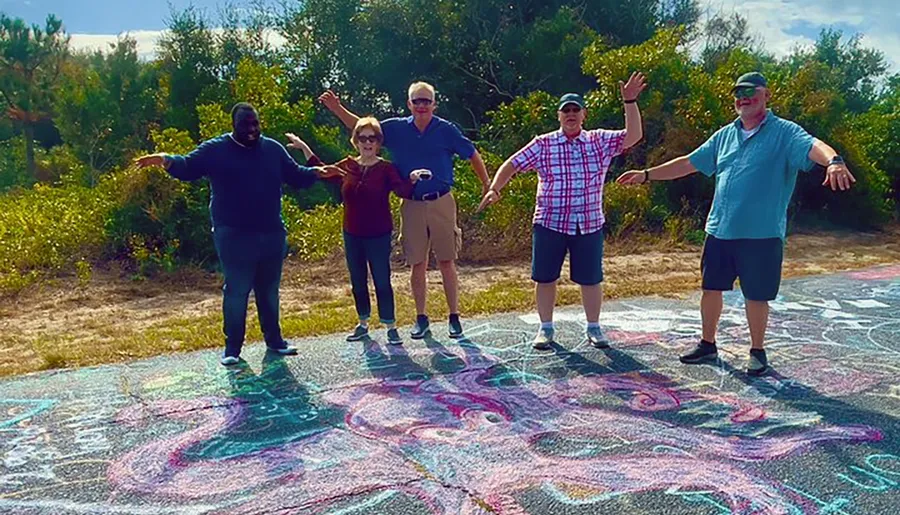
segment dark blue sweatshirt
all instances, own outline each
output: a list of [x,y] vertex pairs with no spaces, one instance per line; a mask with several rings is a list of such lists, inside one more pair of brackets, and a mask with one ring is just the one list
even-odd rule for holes
[[281,213],[282,183],[298,188],[309,188],[319,178],[313,169],[298,164],[280,143],[263,135],[256,146],[247,147],[239,144],[228,133],[203,143],[186,156],[172,155],[166,156],[169,162],[168,173],[177,179],[188,181],[209,177],[211,188],[210,211],[213,228],[226,227],[255,232],[274,232],[285,230]]

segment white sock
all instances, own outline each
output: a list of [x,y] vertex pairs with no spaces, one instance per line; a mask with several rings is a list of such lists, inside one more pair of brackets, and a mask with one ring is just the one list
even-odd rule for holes
[[599,322],[589,322],[588,321],[587,326],[589,329],[594,328],[598,328],[600,327]]
[[541,329],[546,329],[553,330],[554,326],[553,321],[548,321],[550,322],[541,322]]
[[358,325],[364,328],[368,328],[368,321],[366,320],[360,320]]

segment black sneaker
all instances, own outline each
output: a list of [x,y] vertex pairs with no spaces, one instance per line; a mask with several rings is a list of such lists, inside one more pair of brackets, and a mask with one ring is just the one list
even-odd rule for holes
[[693,351],[680,357],[680,362],[687,364],[697,364],[717,360],[717,346],[713,343],[709,343],[702,340]]
[[748,375],[757,376],[765,374],[769,369],[767,361],[767,357],[764,349],[751,349],[749,359],[747,371]]
[[402,345],[403,341],[399,334],[398,330],[396,328],[392,328],[387,330],[386,335],[388,343],[392,345]]
[[361,340],[368,335],[368,327],[360,324],[356,326],[353,332],[345,338],[349,342],[353,342]]
[[461,323],[458,314],[451,314],[449,318],[449,326],[448,333],[450,338],[457,339],[463,337],[463,331]]
[[426,337],[430,332],[429,324],[430,325],[428,317],[425,315],[418,315],[416,322],[411,332],[411,337],[414,339],[422,339]]

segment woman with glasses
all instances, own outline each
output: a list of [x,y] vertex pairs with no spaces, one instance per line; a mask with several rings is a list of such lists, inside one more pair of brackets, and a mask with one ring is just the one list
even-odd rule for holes
[[[379,157],[383,135],[380,124],[374,117],[359,118],[352,133],[351,142],[360,154],[355,157],[348,157],[335,164],[344,174],[331,180],[340,181],[342,201],[344,205],[343,224],[343,234],[346,259],[359,322],[353,332],[347,337],[347,341],[358,341],[368,337],[368,323],[371,313],[371,306],[368,288],[368,270],[371,270],[377,301],[380,321],[387,327],[387,342],[394,345],[403,343],[395,326],[395,313],[394,298],[391,280],[390,258],[393,223],[389,200],[391,191],[403,198],[409,198],[412,193],[414,183],[420,179],[421,171],[412,172],[408,181],[403,180],[393,164]],[[309,163],[322,163],[309,146],[294,134],[288,133],[289,147],[302,150]]]

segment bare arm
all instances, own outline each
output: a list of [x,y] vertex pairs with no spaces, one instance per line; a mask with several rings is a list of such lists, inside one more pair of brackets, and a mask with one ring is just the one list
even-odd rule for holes
[[625,101],[625,129],[626,133],[623,145],[624,148],[630,148],[642,140],[643,134],[642,120],[639,108],[636,101],[640,94],[646,86],[643,74],[639,72],[633,72],[626,85],[619,81],[623,101]]
[[808,154],[809,159],[821,165],[826,167],[826,175],[822,185],[830,185],[832,190],[845,190],[850,189],[851,184],[857,181],[844,162],[831,164],[831,160],[839,154],[832,147],[816,138]]
[[490,187],[490,178],[483,160],[477,149],[470,159],[470,161],[475,172],[478,176],[483,186],[482,194],[486,193]]
[[495,175],[493,180],[483,197],[476,211],[479,212],[488,206],[497,202],[500,198],[500,191],[509,181],[517,171],[512,163],[512,156],[502,164]]
[[328,90],[320,96],[318,100],[328,109],[339,118],[342,123],[351,131],[354,129],[359,119],[357,115],[351,112],[344,107],[337,95],[330,90]]
[[640,184],[644,183],[646,178],[652,181],[664,181],[677,179],[697,172],[697,170],[691,163],[688,156],[681,156],[661,165],[643,170],[631,170],[626,172],[619,177],[616,182],[622,184]]
[[293,133],[287,133],[284,135],[288,138],[289,142],[286,146],[289,148],[293,148],[298,149],[302,151],[307,161],[311,158],[314,154],[309,146],[302,140]]

